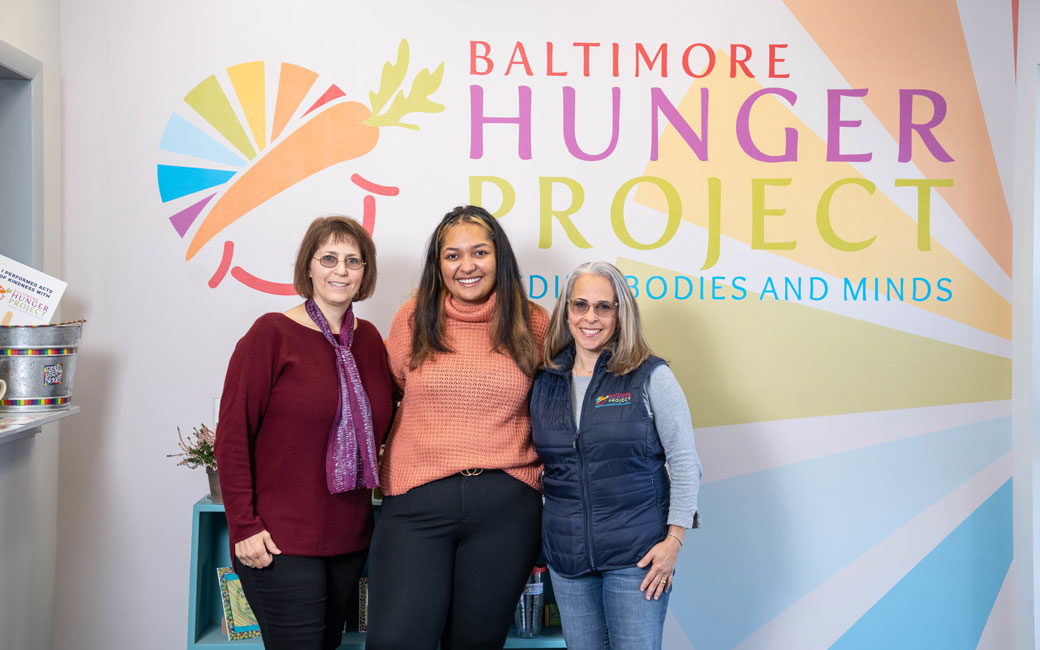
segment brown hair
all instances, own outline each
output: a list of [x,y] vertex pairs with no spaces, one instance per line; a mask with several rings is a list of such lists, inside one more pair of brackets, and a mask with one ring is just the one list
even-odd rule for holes
[[313,286],[309,274],[311,261],[320,246],[330,239],[336,242],[346,242],[356,245],[365,264],[362,280],[352,302],[358,302],[364,300],[374,292],[377,277],[376,254],[375,244],[363,226],[353,219],[340,215],[331,215],[326,217],[319,217],[310,224],[300,244],[294,269],[294,288],[297,294],[306,299],[313,298]]
[[416,291],[416,304],[412,319],[413,329],[410,368],[414,370],[435,353],[452,351],[444,341],[444,302],[446,291],[440,269],[440,253],[446,231],[461,223],[477,224],[486,230],[494,246],[496,266],[495,288],[496,302],[490,325],[490,337],[495,348],[511,357],[525,375],[532,376],[540,363],[538,346],[530,324],[530,314],[535,307],[525,298],[517,262],[506,233],[495,218],[482,208],[475,206],[460,206],[445,215],[430,238],[419,285]]

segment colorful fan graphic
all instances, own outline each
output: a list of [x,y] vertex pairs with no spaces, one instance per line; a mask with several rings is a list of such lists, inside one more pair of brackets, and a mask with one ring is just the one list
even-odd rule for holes
[[[362,157],[378,145],[380,127],[395,126],[418,130],[418,126],[401,121],[411,112],[436,113],[444,109],[429,97],[438,89],[443,73],[443,63],[433,72],[425,68],[415,75],[407,94],[400,90],[409,66],[408,41],[401,41],[396,62],[384,65],[380,89],[370,94],[371,107],[349,99],[337,84],[320,85],[317,72],[286,62],[272,70],[262,60],[228,67],[224,76],[211,75],[188,92],[184,99],[189,117],[174,113],[168,121],[159,149],[200,161],[196,165],[158,164],[157,175],[161,200],[179,208],[168,220],[181,238],[190,237],[185,259],[189,260],[230,225],[280,193],[327,168]],[[209,281],[210,288],[218,286],[227,273],[250,288],[271,294],[294,295],[292,283],[265,280],[232,263],[236,244],[227,239],[218,268]],[[375,196],[397,196],[398,187],[378,184],[353,173],[351,181],[368,194],[363,199],[363,224],[371,234],[375,221]],[[271,127],[268,138],[268,74],[272,74],[275,91]]]

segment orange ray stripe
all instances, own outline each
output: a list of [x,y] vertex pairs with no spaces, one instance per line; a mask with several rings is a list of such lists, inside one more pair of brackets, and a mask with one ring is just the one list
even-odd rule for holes
[[939,192],[1000,266],[1011,276],[1012,226],[988,132],[955,0],[919,0],[909,3],[899,0],[880,0],[868,4],[807,0],[784,0],[788,7],[852,87],[871,89],[863,100],[895,139],[899,132],[898,89],[924,88],[940,93],[947,101],[948,114],[933,133],[955,161],[946,164],[932,158],[919,139],[915,134],[913,162],[929,178],[955,178],[961,182]]
[[275,111],[272,129],[271,142],[278,138],[317,78],[317,73],[302,67],[287,63],[283,63],[281,67]]

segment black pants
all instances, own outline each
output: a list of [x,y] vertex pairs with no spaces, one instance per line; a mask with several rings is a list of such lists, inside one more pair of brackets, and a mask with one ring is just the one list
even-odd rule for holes
[[385,497],[373,536],[369,564],[369,626],[366,650],[434,650],[440,641],[442,650],[501,650],[523,586],[531,571],[540,549],[541,496],[536,490],[500,471],[486,471],[478,476],[467,477],[456,475],[414,488],[403,495]]
[[256,569],[246,567],[234,557],[234,569],[240,578],[245,596],[257,618],[265,648],[269,650],[333,650],[341,644],[346,615],[366,561],[367,550],[330,557],[312,557],[277,555],[268,567]]

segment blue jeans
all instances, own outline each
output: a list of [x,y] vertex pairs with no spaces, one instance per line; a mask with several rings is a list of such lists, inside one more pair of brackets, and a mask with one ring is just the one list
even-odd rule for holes
[[646,600],[645,593],[638,590],[648,570],[636,567],[592,573],[573,578],[562,577],[549,566],[551,580],[562,620],[564,636],[568,650],[661,650],[663,629],[670,592],[666,592],[657,600]]

